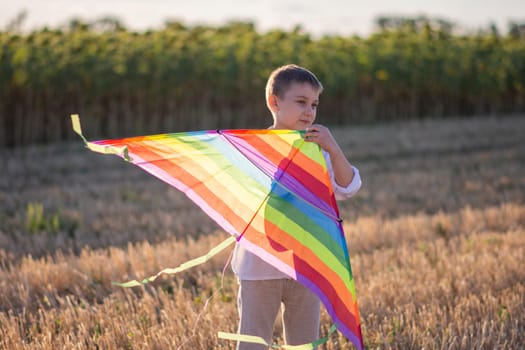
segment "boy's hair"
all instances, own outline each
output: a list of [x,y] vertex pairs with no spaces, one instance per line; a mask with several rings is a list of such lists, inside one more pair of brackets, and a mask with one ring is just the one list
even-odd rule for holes
[[323,88],[321,83],[313,73],[305,68],[292,64],[288,64],[275,69],[270,75],[268,79],[265,92],[267,102],[270,95],[274,95],[280,98],[283,98],[285,92],[293,82],[300,83],[307,83],[322,92]]

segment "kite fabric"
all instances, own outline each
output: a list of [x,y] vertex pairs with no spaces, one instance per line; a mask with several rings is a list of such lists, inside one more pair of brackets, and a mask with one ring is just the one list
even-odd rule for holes
[[[319,297],[337,328],[359,349],[364,349],[355,289],[348,251],[336,201],[323,155],[319,146],[315,143],[304,141],[304,132],[292,130],[214,130],[174,133],[89,142],[82,135],[78,115],[72,115],[73,127],[90,149],[96,152],[117,154],[184,193],[246,249],[308,288]],[[139,282],[134,281],[131,286],[149,282],[152,278]]]

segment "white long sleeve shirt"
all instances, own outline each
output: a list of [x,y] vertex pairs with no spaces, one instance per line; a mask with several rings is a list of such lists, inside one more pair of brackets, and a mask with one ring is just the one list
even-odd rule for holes
[[[290,277],[275,268],[244,248],[240,244],[236,244],[232,259],[232,268],[234,272],[240,280],[258,280],[281,279],[286,279]],[[337,200],[343,200],[351,197],[357,193],[360,188],[362,183],[359,171],[356,167],[352,167],[354,172],[354,176],[350,184],[345,187],[339,186],[335,181],[333,168],[328,152],[322,151],[325,158],[332,186]]]

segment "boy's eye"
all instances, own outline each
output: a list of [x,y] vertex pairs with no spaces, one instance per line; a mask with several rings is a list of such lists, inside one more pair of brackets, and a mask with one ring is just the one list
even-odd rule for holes
[[[301,105],[306,105],[308,102],[305,100],[297,100],[296,102]],[[318,107],[318,103],[314,103],[310,106],[312,106],[312,108],[316,109]]]

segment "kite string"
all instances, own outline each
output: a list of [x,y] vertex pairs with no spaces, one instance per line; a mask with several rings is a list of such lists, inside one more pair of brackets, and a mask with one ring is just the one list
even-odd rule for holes
[[[295,194],[292,190],[283,184],[279,180],[284,174],[304,143],[306,142],[302,138],[302,143],[297,147],[293,147],[294,151],[291,153],[291,157],[287,158],[288,160],[285,167],[282,168],[282,171],[279,177],[275,177],[264,169],[260,167],[250,158],[245,156],[245,158],[249,161],[258,169],[266,175],[269,179],[276,179],[272,182],[289,192]],[[310,206],[320,211],[327,216],[335,220],[340,223],[343,221],[341,218],[330,213],[325,210],[314,205],[300,196],[295,195],[295,197]],[[222,130],[218,129],[216,131],[219,135],[224,137],[239,153],[244,154],[238,146],[232,141],[228,137]],[[256,210],[256,214],[259,211],[260,207]],[[238,237],[242,237],[243,233]],[[260,204],[264,203],[264,201]]]

